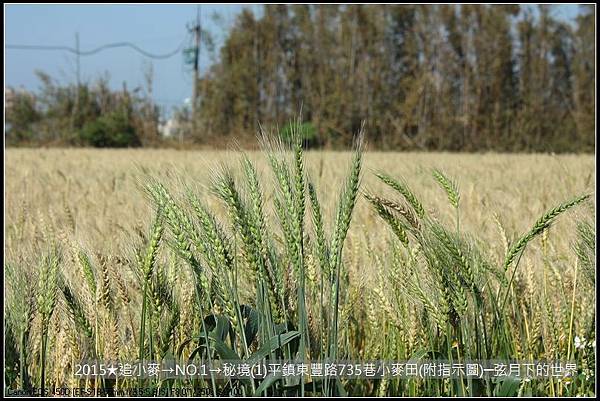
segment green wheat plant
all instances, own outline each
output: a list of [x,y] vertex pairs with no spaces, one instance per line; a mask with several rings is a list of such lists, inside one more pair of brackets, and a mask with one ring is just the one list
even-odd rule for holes
[[[518,354],[521,347],[520,332],[533,339],[530,326],[515,327],[524,317],[523,305],[513,287],[519,262],[527,245],[551,226],[559,216],[588,199],[590,195],[584,195],[561,204],[547,212],[535,222],[533,228],[509,247],[502,264],[497,265],[484,250],[484,244],[468,233],[459,229],[459,202],[461,198],[457,183],[438,170],[433,170],[434,179],[446,193],[449,203],[456,211],[455,229],[447,228],[444,222],[425,213],[421,202],[404,181],[379,172],[376,176],[398,194],[402,195],[402,199],[387,198],[367,192],[363,194],[375,212],[388,226],[401,247],[393,246],[389,271],[375,288],[375,294],[383,308],[392,317],[388,335],[401,336],[411,331],[400,326],[405,325],[421,332],[423,340],[419,347],[414,346],[404,351],[405,357],[429,355],[444,360],[461,362],[474,359],[486,360]],[[425,383],[425,394],[469,395],[473,396],[509,394],[519,388],[508,382],[495,383],[487,380],[457,380],[447,389],[442,381]],[[578,231],[580,239],[575,246],[580,261],[585,265],[589,258],[592,241],[589,229],[580,223]],[[402,309],[408,304],[421,310],[421,323],[415,327]],[[385,382],[385,394],[390,388],[409,395],[413,389],[404,382]],[[551,391],[557,393],[564,391],[562,387],[553,385]],[[506,308],[508,299],[512,299],[512,308]],[[551,312],[547,309],[546,314],[552,319]],[[390,303],[389,298],[395,300],[395,305]]]
[[60,256],[57,249],[52,249],[42,258],[39,267],[36,310],[39,314],[40,320],[41,343],[40,344],[40,364],[39,387],[44,388],[46,383],[46,366],[48,338],[51,319],[53,315],[57,302],[58,296],[58,270],[60,262]]
[[[244,179],[240,184],[232,166],[222,165],[215,170],[207,192],[218,199],[226,212],[226,220],[222,222],[193,189],[188,188],[182,197],[173,196],[165,185],[150,177],[144,187],[149,198],[159,212],[148,247],[141,259],[143,283],[139,359],[144,358],[147,299],[161,236],[165,237],[166,243],[187,266],[195,282],[195,306],[200,316],[200,324],[197,330],[185,338],[177,350],[178,357],[203,360],[230,359],[256,362],[265,359],[283,358],[304,361],[313,360],[334,361],[339,355],[339,313],[345,298],[342,294],[343,248],[358,195],[363,148],[363,134],[358,135],[349,173],[341,192],[331,237],[326,236],[316,188],[306,173],[303,146],[299,135],[291,135],[291,143],[285,143],[263,132],[261,142],[270,165],[275,190],[272,206],[279,226],[268,224],[273,220],[267,215],[262,180],[253,162],[243,154],[241,158],[240,169]],[[343,390],[340,383],[329,380],[308,382],[277,376],[260,381],[240,381],[246,394],[268,395],[281,394],[340,394]],[[316,288],[315,281],[308,280],[310,259],[314,256],[320,261],[318,274],[324,284]],[[254,292],[243,297],[240,286],[249,279]],[[315,232],[309,233],[306,213],[310,210]],[[314,303],[306,297],[319,291],[319,303]],[[165,332],[170,335],[176,321],[174,315]],[[214,379],[208,385],[216,395],[219,391]],[[310,328],[308,323],[321,320],[320,328]],[[330,333],[318,347],[310,342],[324,339],[324,333]],[[319,313],[320,320],[311,315]],[[162,234],[162,219],[165,229]]]

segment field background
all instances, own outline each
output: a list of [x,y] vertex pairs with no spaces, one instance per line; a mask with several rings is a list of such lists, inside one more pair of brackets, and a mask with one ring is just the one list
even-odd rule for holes
[[[100,251],[118,250],[120,239],[149,224],[151,208],[138,184],[145,173],[161,178],[166,185],[175,190],[180,180],[195,187],[199,196],[207,200],[211,207],[220,208],[220,203],[209,192],[210,174],[220,162],[239,167],[239,155],[233,151],[121,150],[61,149],[6,149],[6,226],[8,233],[5,251],[11,253],[26,253],[28,245],[41,228],[40,223],[47,224]],[[387,190],[372,173],[382,170],[395,177],[404,177],[431,212],[448,214],[447,219],[453,219],[446,197],[431,177],[431,168],[441,169],[458,181],[461,194],[461,221],[465,229],[495,245],[502,243],[498,226],[494,218],[495,213],[509,236],[525,232],[543,212],[561,202],[583,193],[593,193],[595,189],[594,157],[590,155],[545,155],[366,152],[361,189],[382,193]],[[306,154],[308,172],[317,185],[328,223],[332,221],[337,198],[351,155],[345,152],[312,151]],[[390,232],[380,221],[364,199],[359,199],[349,235],[349,245],[368,239],[375,244],[385,242]],[[564,218],[553,230],[552,243],[560,254],[567,252],[574,233],[571,218]],[[267,206],[274,187],[265,157],[258,152],[246,152],[256,162],[262,180]],[[10,233],[18,227],[24,232],[19,239]]]

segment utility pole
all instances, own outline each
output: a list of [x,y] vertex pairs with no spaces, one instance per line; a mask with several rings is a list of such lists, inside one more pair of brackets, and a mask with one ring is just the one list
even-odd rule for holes
[[80,83],[80,46],[79,35],[78,31],[75,35],[76,43],[76,64],[77,82],[77,86],[79,89]]
[[76,64],[76,78],[77,80],[76,85],[75,102],[72,114],[71,125],[72,130],[76,129],[75,128],[75,121],[79,111],[80,93],[81,78],[80,75],[80,47],[79,34],[77,31],[75,34]]
[[194,33],[195,37],[194,56],[193,62],[194,64],[193,90],[192,99],[192,116],[193,122],[195,125],[197,107],[198,95],[199,66],[200,55],[201,37],[201,6],[198,4],[197,9],[196,23],[189,30]]

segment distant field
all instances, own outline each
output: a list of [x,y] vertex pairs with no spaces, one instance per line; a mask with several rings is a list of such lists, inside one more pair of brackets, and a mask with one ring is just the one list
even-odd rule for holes
[[[218,201],[202,185],[208,186],[210,171],[222,162],[239,167],[238,156],[235,152],[204,151],[141,150],[9,149],[6,153],[6,226],[8,230],[15,224],[24,224],[31,235],[40,217],[55,224],[57,229],[68,229],[71,217],[75,225],[75,239],[86,241],[100,249],[118,249],[120,242],[115,239],[139,225],[146,225],[151,208],[137,184],[143,167],[156,176],[165,177],[164,182],[176,187],[175,179],[198,185],[198,194],[217,206]],[[366,152],[361,188],[380,192],[385,187],[372,173],[382,170],[395,177],[403,177],[430,208],[450,220],[452,216],[444,194],[431,178],[431,168],[439,168],[457,180],[461,191],[464,227],[493,244],[498,243],[498,230],[493,218],[495,212],[507,232],[516,234],[527,230],[536,218],[548,208],[573,196],[595,190],[594,156],[590,155],[532,155]],[[320,192],[326,213],[332,219],[337,195],[349,162],[350,152],[307,152],[307,169]],[[361,240],[368,237],[377,243],[388,238],[388,231],[375,221],[376,215],[362,198],[358,200],[349,241]],[[265,157],[257,152],[250,152],[250,157],[257,162],[259,172],[262,176],[267,198],[272,195],[272,177]],[[566,235],[556,235],[554,239],[559,250],[565,251],[568,246],[570,224],[567,218],[555,229]],[[24,243],[17,244],[9,236],[6,249],[15,252],[30,243],[31,237],[23,237]],[[272,216],[274,211],[266,210]]]
[[[97,267],[108,261],[111,282],[106,289],[116,300],[120,294],[136,306],[120,308],[116,328],[108,326],[94,329],[95,350],[123,358],[138,355],[134,339],[138,330],[139,288],[133,273],[110,258],[116,257],[131,258],[133,246],[142,244],[155,215],[152,203],[141,187],[146,174],[158,178],[177,197],[188,184],[224,224],[226,231],[230,230],[222,202],[210,191],[210,178],[221,162],[236,168],[236,176],[243,182],[238,153],[219,151],[43,149],[7,149],[5,159],[5,261],[34,277],[40,254],[52,240],[58,240],[66,255],[60,269],[84,302],[89,321],[93,323],[93,301],[87,293],[76,254],[80,249],[87,251]],[[594,155],[469,154],[370,152],[364,156],[360,190],[343,253],[344,263],[349,272],[348,299],[357,306],[355,312],[363,338],[344,337],[351,357],[392,357],[388,334],[409,344],[395,355],[401,359],[415,350],[424,337],[418,334],[423,328],[408,315],[401,314],[393,319],[386,315],[406,307],[398,297],[386,308],[376,294],[395,290],[381,278],[388,274],[389,245],[394,235],[361,194],[367,192],[393,198],[399,196],[373,174],[382,171],[395,178],[403,178],[423,204],[428,215],[454,228],[455,213],[444,192],[432,177],[432,169],[437,168],[456,181],[460,192],[460,231],[477,239],[492,264],[501,266],[509,246],[552,207],[583,194],[595,194]],[[524,254],[516,279],[514,308],[523,304],[534,324],[537,320],[540,339],[529,337],[531,325],[514,340],[516,351],[522,358],[573,354],[573,336],[586,334],[593,314],[593,292],[579,283],[574,323],[570,319],[577,256],[572,248],[577,239],[576,222],[595,219],[594,202],[587,202],[560,216],[541,241],[532,241]],[[323,212],[326,232],[331,232],[340,191],[349,170],[352,153],[308,151],[305,155],[307,177],[315,184]],[[68,315],[68,305],[59,300],[56,314],[66,318],[51,321],[48,380],[56,384],[74,382],[70,373],[73,361],[90,345],[84,345]],[[264,154],[250,151],[249,156],[256,164],[263,191],[266,218],[270,227],[278,227],[273,204],[275,181]],[[350,387],[356,394],[413,394],[402,383],[389,387]],[[566,385],[552,383],[530,390],[535,395],[569,395]],[[417,395],[456,394],[442,385],[419,384]],[[543,293],[553,306],[532,306],[519,298]],[[39,332],[34,319],[30,355],[39,355]],[[180,325],[194,327],[194,311],[181,311]],[[176,296],[183,308],[192,296],[183,290]],[[389,326],[397,318],[408,327],[397,332]],[[563,293],[546,291],[546,280],[560,280],[551,284]],[[310,206],[307,202],[307,230],[312,238]],[[279,246],[282,234],[273,229],[274,245]],[[29,373],[35,378],[38,366],[35,358]],[[547,316],[552,314],[557,326],[548,327]],[[383,310],[378,317],[368,311],[374,306]],[[112,337],[99,334],[107,330],[116,330]],[[178,333],[176,344],[186,334]],[[96,266],[97,281],[101,273]]]

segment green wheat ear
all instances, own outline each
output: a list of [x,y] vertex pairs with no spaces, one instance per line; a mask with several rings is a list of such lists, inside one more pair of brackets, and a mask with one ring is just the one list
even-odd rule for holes
[[397,180],[388,175],[384,173],[377,173],[376,176],[383,182],[401,194],[412,207],[419,218],[424,218],[425,212],[421,202],[419,200],[404,181]]
[[321,269],[327,278],[330,283],[333,276],[329,262],[329,251],[325,233],[322,212],[314,184],[309,182],[308,186],[311,205],[313,225],[315,232],[318,257]]
[[48,335],[51,319],[57,303],[58,281],[58,272],[61,256],[58,250],[55,246],[49,253],[45,254],[41,261],[38,279],[37,306],[37,312],[40,314],[41,322],[40,362],[39,381],[40,386],[44,386],[46,382],[46,367],[47,355]]
[[60,262],[60,256],[57,250],[53,249],[52,251],[44,256],[40,264],[40,270],[38,280],[37,305],[37,310],[42,317],[42,323],[43,329],[47,330],[47,326],[53,313],[57,301],[58,279],[58,269]]
[[355,142],[355,148],[351,165],[350,174],[347,176],[344,188],[339,200],[335,223],[333,236],[330,248],[330,262],[331,268],[335,270],[340,260],[341,252],[350,224],[352,214],[357,198],[360,182],[360,176],[364,147],[364,130],[361,130]]
[[573,207],[583,202],[591,196],[587,194],[561,204],[545,213],[541,218],[539,218],[529,232],[522,236],[510,249],[506,257],[504,264],[504,269],[507,270],[519,253],[523,251],[527,244],[551,225],[558,216]]
[[365,193],[364,196],[371,204],[380,217],[388,224],[394,233],[403,244],[407,247],[409,241],[404,224],[399,221],[389,209],[389,206],[384,199],[376,196]]
[[95,296],[96,292],[96,280],[94,270],[89,257],[86,252],[82,248],[78,252],[77,256],[82,269],[85,280],[91,293]]
[[583,272],[590,283],[594,283],[595,275],[595,264],[596,242],[596,237],[594,227],[589,221],[585,220],[577,222],[577,239],[573,247],[578,259]]
[[59,281],[58,279],[59,286],[70,313],[70,316],[74,323],[77,329],[82,330],[85,335],[89,338],[93,338],[93,331],[92,326],[86,315],[85,310],[82,303],[76,296],[71,286],[66,283],[62,274],[59,274]]
[[432,173],[435,179],[442,188],[446,192],[449,201],[454,208],[458,208],[460,199],[460,195],[456,181],[450,179],[443,173],[439,169],[434,169]]

